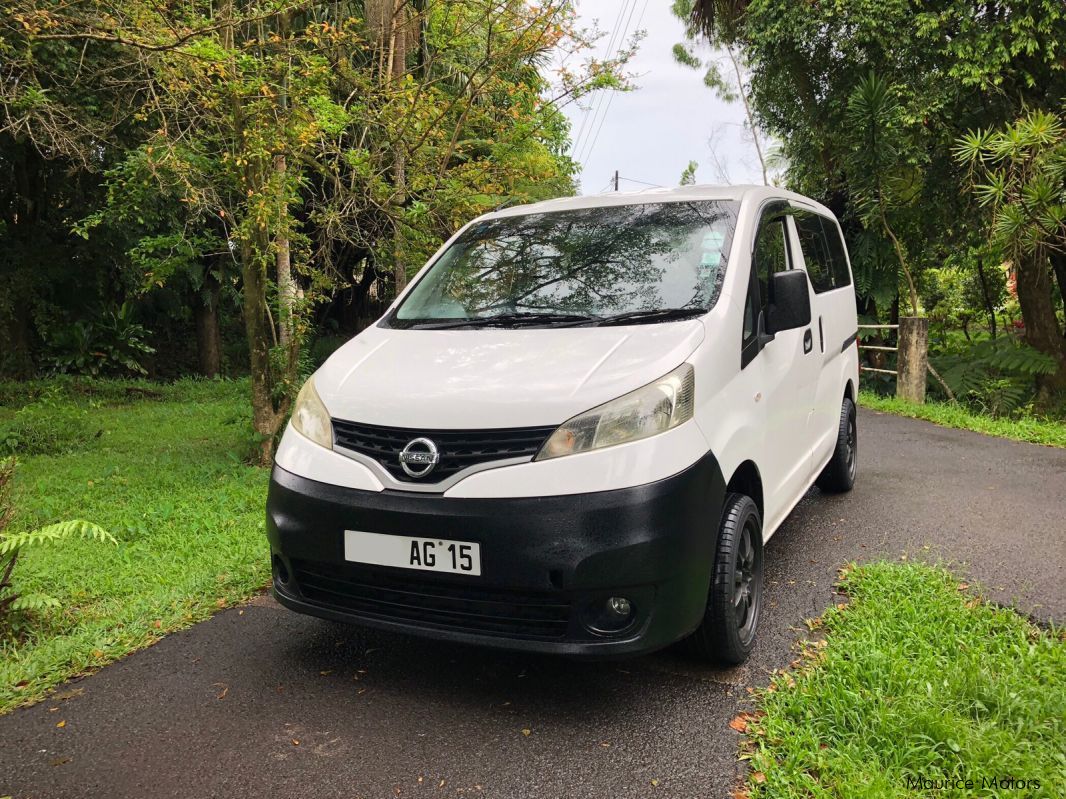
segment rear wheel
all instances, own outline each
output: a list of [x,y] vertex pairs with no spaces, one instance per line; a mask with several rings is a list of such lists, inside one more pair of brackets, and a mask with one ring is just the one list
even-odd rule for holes
[[836,444],[832,457],[817,479],[816,484],[824,491],[836,493],[850,491],[854,484],[857,470],[857,431],[855,406],[850,398],[845,397],[842,404]]
[[759,511],[753,500],[743,494],[731,493],[726,498],[718,535],[713,573],[704,618],[700,626],[687,641],[689,649],[702,658],[732,665],[744,663],[753,648],[761,606],[763,565],[762,529]]

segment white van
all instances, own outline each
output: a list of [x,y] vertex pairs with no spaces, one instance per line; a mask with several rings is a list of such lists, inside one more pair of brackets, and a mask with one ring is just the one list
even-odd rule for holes
[[696,653],[727,663],[742,662],[753,646],[761,605],[764,544],[814,482],[828,492],[850,490],[856,470],[857,315],[849,262],[837,222],[828,208],[799,195],[764,187],[689,187],[560,199],[489,213],[470,222],[440,249],[378,322],[341,347],[303,387],[276,456],[266,508],[276,597],[283,605],[307,614],[454,641],[567,655],[618,656],[646,652],[686,639]]

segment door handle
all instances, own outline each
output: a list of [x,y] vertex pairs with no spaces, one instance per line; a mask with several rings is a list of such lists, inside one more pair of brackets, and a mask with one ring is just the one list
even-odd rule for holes
[[813,345],[813,338],[811,330],[809,328],[804,332],[803,345],[804,354],[808,354],[812,351]]

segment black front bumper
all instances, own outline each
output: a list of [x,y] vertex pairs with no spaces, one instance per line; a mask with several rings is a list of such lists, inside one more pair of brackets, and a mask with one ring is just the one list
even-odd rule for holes
[[[710,454],[674,477],[636,487],[603,492],[534,498],[462,499],[399,491],[368,492],[319,483],[273,467],[267,506],[267,528],[274,561],[274,592],[279,602],[294,610],[322,617],[436,638],[513,649],[585,656],[624,656],[665,647],[696,629],[704,612],[725,486],[718,463]],[[347,563],[343,554],[344,529],[480,543],[482,576],[476,577]],[[625,630],[609,635],[592,631],[588,625],[591,610],[611,596],[626,596],[634,607],[634,618]]]

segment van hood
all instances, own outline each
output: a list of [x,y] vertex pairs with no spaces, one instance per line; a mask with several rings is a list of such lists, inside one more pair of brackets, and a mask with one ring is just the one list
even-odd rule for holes
[[420,429],[476,429],[558,425],[575,415],[651,382],[683,363],[704,338],[704,325],[696,319],[675,322],[621,327],[428,330],[395,329],[372,326],[338,349],[314,375],[316,389],[332,417],[367,424]]

